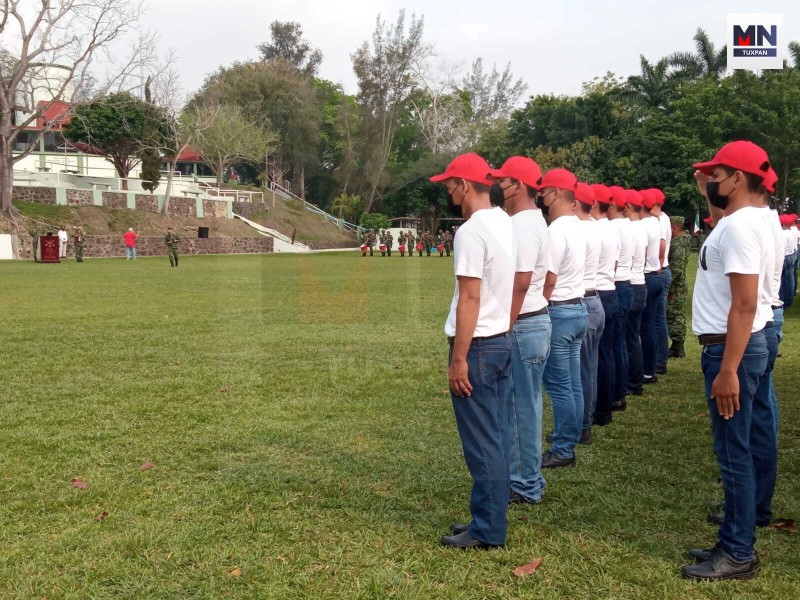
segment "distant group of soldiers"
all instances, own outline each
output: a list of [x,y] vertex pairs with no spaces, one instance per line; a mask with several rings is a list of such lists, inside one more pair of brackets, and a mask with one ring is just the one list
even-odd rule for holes
[[[419,257],[423,257],[423,251],[429,258],[434,249],[438,252],[440,257],[450,256],[453,248],[453,235],[450,230],[439,230],[434,237],[427,229],[421,233],[417,229],[416,233],[410,229],[399,233],[397,241],[398,249],[401,257],[414,255],[415,249]],[[367,230],[362,235],[362,243],[361,247],[362,257],[373,256],[376,245],[382,256],[391,256],[395,240],[390,230]]]

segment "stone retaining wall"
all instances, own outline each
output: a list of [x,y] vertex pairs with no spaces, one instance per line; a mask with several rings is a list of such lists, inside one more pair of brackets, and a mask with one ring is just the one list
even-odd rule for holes
[[102,205],[107,208],[116,209],[127,209],[127,196],[125,193],[115,192],[102,192]]
[[93,205],[94,200],[93,197],[93,193],[91,190],[73,189],[67,189],[66,193],[68,205],[74,206],[83,205]]
[[[179,252],[184,255],[215,254],[257,254],[273,252],[273,238],[263,237],[245,237],[241,238],[225,237],[215,237],[203,239],[183,236],[179,233],[181,238]],[[125,257],[125,244],[120,236],[87,236],[84,257]],[[140,236],[137,240],[137,256],[166,256],[167,250],[163,236]],[[18,244],[21,259],[33,259],[33,250],[32,237],[25,235],[18,235]],[[74,249],[71,239],[68,246],[68,254],[70,259],[74,258]]]
[[266,211],[267,209],[266,205],[262,203],[240,202],[233,201],[232,206],[233,212],[247,219],[251,220],[257,213]]
[[212,200],[203,200],[203,207],[204,217],[221,218],[227,218],[227,202]]
[[194,198],[170,197],[168,214],[172,215],[190,217],[196,217],[196,202]]
[[155,196],[143,194],[137,194],[135,197],[135,202],[136,210],[142,210],[152,212],[158,212],[158,198]]
[[56,192],[55,188],[28,186],[14,186],[13,190],[12,199],[47,204],[56,204]]

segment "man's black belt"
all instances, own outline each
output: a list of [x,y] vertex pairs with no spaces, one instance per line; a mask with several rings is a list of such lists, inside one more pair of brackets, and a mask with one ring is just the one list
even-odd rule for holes
[[[484,337],[473,337],[471,341],[480,340],[489,340],[499,338],[508,335],[508,332],[498,334]],[[448,337],[448,342],[450,346],[453,346],[455,337]]]
[[765,329],[770,328],[774,328],[774,321],[767,321],[765,325]]
[[553,306],[570,305],[579,304],[583,301],[581,298],[572,298],[572,299],[557,301],[550,301],[548,305]]
[[548,314],[547,306],[541,309],[533,312],[523,313],[518,316],[516,320],[521,320],[534,317],[541,316]]
[[783,306],[781,305],[779,306],[775,305],[777,306],[773,306],[770,308],[774,311],[775,310],[783,309]]
[[659,275],[660,273],[660,271],[653,271],[649,272],[645,272],[644,274],[646,278],[648,276]]
[[583,297],[586,298],[598,296],[599,294],[597,290],[587,290]]
[[621,281],[615,281],[615,285],[618,284],[624,284],[628,285],[631,284],[631,280],[625,280]]
[[720,344],[726,344],[727,334],[702,334],[698,336],[700,345],[705,346]]

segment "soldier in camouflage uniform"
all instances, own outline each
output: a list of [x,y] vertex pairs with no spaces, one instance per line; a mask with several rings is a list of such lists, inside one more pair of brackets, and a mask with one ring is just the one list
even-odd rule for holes
[[391,258],[391,253],[393,244],[394,242],[394,238],[390,231],[386,231],[386,237],[385,242],[387,250],[387,256]]
[[85,245],[85,239],[81,228],[78,228],[73,236],[75,251],[76,262],[81,263],[83,262],[84,249]]
[[171,267],[178,267],[178,244],[180,240],[176,233],[175,234],[172,227],[168,227],[167,234],[164,239],[164,243],[168,246],[168,254]]
[[432,237],[430,233],[426,230],[422,235],[422,239],[425,251],[427,256],[430,257],[431,255],[431,251]]
[[452,234],[448,228],[444,234],[444,241],[446,256],[450,258],[453,242],[453,238]]
[[408,254],[409,257],[412,257],[414,253],[414,249],[415,239],[414,233],[409,229],[406,234]]
[[668,294],[667,318],[669,333],[672,343],[669,354],[670,358],[685,358],[684,344],[686,335],[686,302],[688,291],[686,277],[686,268],[691,252],[691,238],[685,230],[684,217],[671,217],[672,235],[668,259],[673,278]]

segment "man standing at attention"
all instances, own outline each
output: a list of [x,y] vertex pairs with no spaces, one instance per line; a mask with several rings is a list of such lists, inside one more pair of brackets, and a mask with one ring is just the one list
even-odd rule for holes
[[574,467],[576,463],[574,449],[580,440],[584,414],[584,399],[581,381],[581,348],[588,324],[588,313],[583,301],[585,291],[584,282],[585,241],[580,222],[573,212],[578,181],[567,169],[554,169],[546,173],[542,180],[537,205],[549,220],[550,251],[543,295],[548,300],[552,328],[550,352],[543,375],[544,386],[551,399],[554,424],[553,443],[542,459],[542,468]]
[[83,262],[83,258],[85,245],[85,238],[81,228],[77,228],[76,232],[73,237],[73,241],[75,249],[76,262],[81,263]]
[[510,392],[511,348],[509,329],[514,281],[514,237],[512,219],[499,207],[492,207],[489,195],[489,164],[477,154],[471,153],[454,158],[442,175],[431,177],[430,181],[445,183],[453,214],[462,213],[465,222],[457,231],[454,242],[456,286],[445,330],[450,345],[449,384],[454,411],[466,463],[474,482],[470,498],[471,524],[451,526],[452,535],[442,537],[441,542],[444,546],[460,548],[490,548],[504,546],[507,534],[507,509],[509,498],[509,479],[506,398]]
[[178,267],[178,246],[180,239],[174,232],[173,227],[168,227],[164,241],[168,248],[168,253],[171,267]]
[[760,558],[754,547],[757,519],[762,503],[762,485],[774,480],[777,458],[774,418],[768,394],[757,393],[759,381],[767,370],[768,346],[764,329],[772,318],[769,302],[762,301],[764,279],[775,256],[770,225],[759,213],[760,187],[770,168],[767,153],[751,142],[738,141],[724,146],[711,161],[694,165],[706,178],[697,181],[709,204],[726,212],[700,250],[698,274],[693,296],[692,324],[702,346],[701,365],[705,380],[705,393],[711,418],[713,440],[724,491],[724,518],[718,532],[718,544],[711,549],[690,549],[690,555],[701,563],[683,566],[683,577],[703,580],[746,579],[754,577],[760,566]]
[[669,254],[669,261],[672,277],[670,288],[668,292],[668,300],[667,315],[669,330],[669,336],[672,341],[669,353],[670,358],[685,358],[685,353],[686,321],[685,308],[688,291],[686,276],[686,268],[691,252],[691,238],[685,230],[685,219],[681,217],[671,217],[672,236]]
[[633,292],[633,301],[629,312],[626,339],[628,355],[628,395],[643,395],[643,361],[641,331],[642,316],[646,307],[647,293],[645,270],[649,237],[647,231],[641,222],[642,198],[638,191],[629,189],[625,191],[626,206],[624,214],[630,219],[633,238],[633,254],[631,274],[631,280]]
[[506,397],[510,443],[510,504],[538,503],[542,498],[546,483],[541,471],[542,447],[542,378],[550,347],[551,324],[543,291],[549,247],[549,237],[545,220],[535,202],[539,182],[542,174],[538,165],[531,158],[516,156],[508,159],[501,168],[491,172],[503,196],[502,207],[511,217],[515,233],[516,251],[513,301],[511,308],[511,361],[512,383],[510,394]]
[[136,260],[136,239],[138,238],[138,234],[134,232],[134,228],[129,228],[129,230],[122,236],[125,242],[126,260]]
[[661,302],[666,292],[664,288],[661,272],[662,263],[664,259],[665,243],[662,239],[660,219],[656,213],[656,198],[649,189],[639,192],[642,198],[642,213],[640,223],[647,233],[647,246],[644,271],[647,294],[647,298],[640,328],[640,333],[642,348],[644,383],[657,383],[656,368],[658,349],[657,322],[660,308],[664,308]]
[[62,224],[58,232],[59,244],[59,258],[67,258],[67,247],[69,236],[64,226]]

